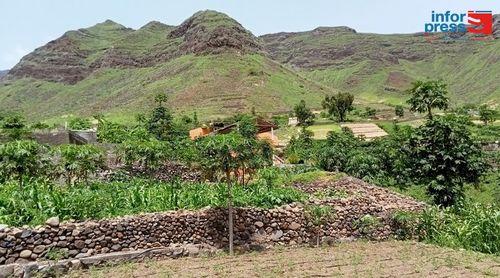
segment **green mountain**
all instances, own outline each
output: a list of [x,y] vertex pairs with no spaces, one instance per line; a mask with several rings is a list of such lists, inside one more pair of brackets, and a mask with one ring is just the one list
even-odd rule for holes
[[450,86],[451,100],[456,103],[471,102],[485,102],[489,101],[497,103],[500,98],[499,74],[500,70],[500,40],[491,38],[486,41],[477,41],[465,34],[458,34],[452,39],[445,39],[442,33],[430,38],[420,34],[397,34],[387,35],[359,33],[349,27],[321,27],[311,31],[294,33],[280,33],[261,36],[265,48],[269,53],[271,58],[292,67],[311,79],[326,85],[350,92],[370,102],[400,103],[406,98],[405,91],[413,80],[429,78],[443,78]]
[[319,107],[323,95],[340,90],[349,91],[357,95],[360,102],[389,104],[401,102],[407,97],[404,92],[410,82],[417,78],[442,77],[451,84],[450,91],[455,102],[472,101],[476,102],[497,101],[500,95],[497,83],[499,68],[499,43],[497,39],[483,42],[473,41],[469,39],[458,42],[438,40],[428,43],[422,34],[390,35],[360,34],[347,27],[321,27],[309,32],[272,34],[256,37],[233,19],[224,14],[213,11],[203,11],[195,14],[178,26],[171,26],[152,21],[136,31],[109,20],[88,28],[71,31],[28,54],[0,80],[0,110],[20,110],[31,119],[56,119],[69,114],[85,116],[101,113],[126,120],[151,106],[154,94],[165,91],[169,96],[168,104],[176,113],[191,113],[195,111],[201,116],[214,118],[251,110],[263,113],[277,113],[289,111],[299,100],[304,99],[313,107]]

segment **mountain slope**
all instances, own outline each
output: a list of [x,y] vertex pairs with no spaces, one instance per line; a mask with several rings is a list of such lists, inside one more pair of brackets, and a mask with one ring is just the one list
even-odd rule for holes
[[[455,40],[432,39],[419,34],[405,34],[383,35],[358,33],[349,27],[320,27],[308,32],[270,34],[256,37],[228,15],[213,11],[200,11],[176,27],[153,21],[136,30],[130,29],[109,20],[88,28],[71,31],[28,54],[0,80],[0,110],[18,110],[33,120],[54,119],[70,114],[85,116],[101,113],[128,120],[151,106],[154,93],[163,92],[170,94],[168,104],[176,113],[191,113],[195,110],[200,116],[212,118],[222,117],[239,112],[249,112],[253,106],[258,113],[279,113],[288,111],[303,98],[313,108],[319,108],[323,96],[339,90],[352,92],[360,103],[378,106],[403,102],[408,97],[405,91],[413,80],[430,77],[445,79],[450,85],[450,94],[453,102],[486,102],[497,103],[500,96],[498,83],[500,68],[500,47],[498,39],[487,41],[474,41],[460,33]],[[494,20],[498,26],[498,15]]]
[[227,15],[212,11],[197,12],[179,26],[170,26],[157,22],[151,22],[136,31],[110,21],[85,29],[68,32],[61,37],[36,50],[22,59],[9,73],[4,84],[0,86],[0,108],[17,108],[32,118],[50,118],[68,114],[92,115],[97,112],[105,112],[133,117],[135,113],[146,110],[152,102],[152,95],[159,92],[166,92],[170,95],[169,104],[178,113],[188,113],[195,111],[204,116],[221,117],[238,112],[249,111],[254,107],[257,112],[267,112],[287,111],[302,98],[307,99],[310,104],[318,106],[325,92],[331,90],[310,81],[266,57],[262,50],[260,40]]
[[359,33],[349,27],[321,27],[311,31],[294,33],[280,33],[261,36],[264,43],[264,47],[270,54],[271,58],[295,68],[308,77],[326,85],[350,92],[371,102],[401,103],[406,96],[404,92],[415,79],[434,78],[443,78],[449,85],[452,102],[473,102],[496,101],[500,98],[500,89],[498,83],[500,68],[500,41],[497,39],[485,41],[475,41],[466,35],[459,35],[453,40],[444,40],[440,34],[433,39],[426,37],[422,34],[402,34],[386,35]]

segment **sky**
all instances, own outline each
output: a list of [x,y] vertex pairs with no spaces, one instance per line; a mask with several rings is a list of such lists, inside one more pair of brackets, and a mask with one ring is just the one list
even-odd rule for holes
[[0,70],[11,68],[25,55],[50,41],[59,37],[67,31],[91,26],[109,19],[128,27],[136,29],[154,20],[171,25],[177,25],[197,11],[209,9],[224,12],[238,21],[246,28],[256,35],[286,31],[290,32],[311,30],[319,26],[348,26],[360,32],[377,33],[410,33],[423,31],[424,23],[429,20],[432,10],[439,11],[465,12],[469,10],[491,10],[495,13],[500,13],[500,0],[415,0],[409,1],[383,0],[301,0],[276,1],[270,0],[179,0],[175,1],[159,0],[0,0]]

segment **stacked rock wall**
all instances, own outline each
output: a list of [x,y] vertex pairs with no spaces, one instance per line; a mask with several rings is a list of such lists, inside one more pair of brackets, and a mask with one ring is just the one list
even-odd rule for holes
[[[49,219],[46,225],[35,228],[0,228],[0,264],[23,263],[49,257],[55,253],[59,254],[66,258],[80,258],[96,254],[169,246],[173,244],[200,244],[223,248],[227,246],[227,210],[222,208],[208,208],[198,211],[179,211],[147,214],[96,221],[89,221],[77,223],[68,222],[60,224],[57,218]],[[346,198],[329,198],[313,201],[307,205],[327,205],[332,207],[331,217],[319,228],[319,236],[325,240],[333,240],[366,236],[377,239],[385,239],[395,232],[391,224],[391,214],[397,210],[417,210],[422,208],[423,204],[397,194],[348,178],[331,185],[335,189],[355,192]],[[317,240],[318,230],[306,215],[303,204],[291,204],[272,209],[246,208],[235,208],[235,245],[245,248],[260,248],[273,244],[300,244]],[[378,223],[369,229],[369,233],[357,224],[366,214],[376,218]]]

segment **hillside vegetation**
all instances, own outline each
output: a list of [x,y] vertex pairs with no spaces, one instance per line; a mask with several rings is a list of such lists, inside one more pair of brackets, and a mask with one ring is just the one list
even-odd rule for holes
[[202,11],[195,14],[178,26],[171,26],[154,21],[134,30],[109,20],[91,27],[68,32],[27,55],[0,80],[0,110],[17,110],[32,120],[55,119],[68,115],[90,116],[97,113],[128,120],[152,102],[152,93],[166,92],[170,95],[168,105],[178,114],[197,112],[200,116],[212,118],[223,117],[239,112],[250,112],[254,106],[256,112],[268,114],[286,112],[303,98],[311,108],[319,108],[323,95],[346,90],[354,94],[357,102],[366,105],[402,104],[407,97],[405,91],[413,80],[430,77],[445,79],[450,85],[451,100],[455,104],[470,102],[495,104],[500,96],[498,81],[500,48],[498,39],[474,41],[466,37],[457,41],[435,40],[431,42],[421,34],[405,34],[383,35],[358,33],[349,27],[320,27],[311,31],[295,33],[279,33],[256,37],[236,21],[225,14],[213,11]]

